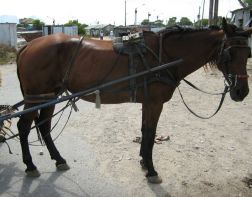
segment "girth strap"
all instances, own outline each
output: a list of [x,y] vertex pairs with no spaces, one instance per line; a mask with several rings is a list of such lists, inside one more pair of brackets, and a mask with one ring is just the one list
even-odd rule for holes
[[50,101],[48,100],[56,99],[58,97],[54,92],[52,93],[43,94],[33,95],[28,95],[26,94],[24,95],[24,99],[25,103],[44,103]]

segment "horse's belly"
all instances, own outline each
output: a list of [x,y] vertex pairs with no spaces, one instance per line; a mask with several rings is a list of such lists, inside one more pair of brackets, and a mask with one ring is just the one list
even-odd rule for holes
[[81,97],[81,99],[82,99],[86,101],[93,102],[93,103],[100,102],[102,104],[116,104],[130,102],[130,97],[128,93],[127,92],[125,93],[119,93],[121,94],[115,93],[104,93],[98,94],[94,93],[90,95]]

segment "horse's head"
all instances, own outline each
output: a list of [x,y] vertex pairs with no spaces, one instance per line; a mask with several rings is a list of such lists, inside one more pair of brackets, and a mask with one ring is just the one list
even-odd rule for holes
[[227,24],[225,19],[223,18],[222,26],[225,33],[225,38],[223,39],[218,63],[217,64],[218,68],[222,71],[228,84],[230,87],[230,94],[231,98],[235,101],[241,101],[247,96],[249,92],[248,81],[248,76],[246,68],[248,58],[251,57],[251,51],[248,45],[248,37],[252,34],[252,29],[244,30],[240,30],[235,25]]

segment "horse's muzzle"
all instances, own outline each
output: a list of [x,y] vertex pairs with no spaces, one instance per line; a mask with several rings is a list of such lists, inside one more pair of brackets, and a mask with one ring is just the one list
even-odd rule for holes
[[230,95],[231,99],[237,102],[240,102],[244,100],[244,98],[248,95],[249,91],[248,85],[242,85],[242,86],[239,84],[236,85],[238,86],[233,87],[230,92]]

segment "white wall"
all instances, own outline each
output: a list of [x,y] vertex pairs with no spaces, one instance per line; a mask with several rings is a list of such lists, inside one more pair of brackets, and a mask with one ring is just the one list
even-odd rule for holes
[[48,29],[51,28],[51,34],[60,33],[62,33],[73,36],[78,35],[78,27],[76,26],[49,26],[51,27],[44,26],[43,29],[43,35],[48,35]]
[[17,39],[16,24],[14,23],[0,23],[0,44],[4,44],[8,46],[15,47],[16,49],[17,45]]

